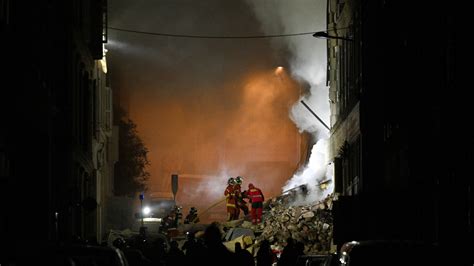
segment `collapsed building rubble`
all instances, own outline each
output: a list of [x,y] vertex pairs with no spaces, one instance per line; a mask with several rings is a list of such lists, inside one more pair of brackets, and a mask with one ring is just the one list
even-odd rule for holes
[[[307,187],[303,185],[284,194],[278,197],[270,199],[264,203],[263,217],[263,222],[257,225],[252,224],[249,214],[240,219],[218,223],[223,237],[223,243],[232,251],[235,242],[241,242],[242,246],[251,252],[255,256],[261,242],[265,239],[269,241],[273,250],[278,253],[283,250],[289,237],[304,244],[304,253],[308,255],[325,254],[334,252],[335,247],[332,243],[333,231],[332,206],[335,199],[334,194],[329,194],[325,199],[318,201],[314,201],[298,204],[298,202],[303,202],[308,193]],[[196,238],[201,238],[205,232],[202,224],[200,228],[195,227],[199,224],[195,224],[190,228],[184,228],[182,224],[179,231],[183,233],[194,230]],[[233,232],[239,228],[251,229],[254,233],[250,234],[246,233],[241,238],[233,236]],[[247,235],[247,239],[243,238]]]
[[285,245],[287,239],[291,237],[295,240],[304,244],[305,248],[305,254],[326,254],[331,251],[332,245],[333,225],[331,212],[333,200],[333,195],[331,194],[323,200],[309,204],[299,205],[294,204],[292,195],[281,196],[270,200],[264,205],[263,223],[256,226],[244,219],[225,224],[228,227],[237,227],[250,228],[254,230],[256,235],[255,242],[258,245],[262,240],[266,239],[271,243],[274,250],[282,250]]

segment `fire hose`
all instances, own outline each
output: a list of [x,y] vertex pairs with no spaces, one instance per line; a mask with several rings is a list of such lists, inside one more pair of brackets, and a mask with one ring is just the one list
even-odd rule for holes
[[208,211],[212,208],[224,201],[227,199],[225,197],[221,199],[213,204],[202,212],[191,221],[192,222],[196,221],[200,216]]

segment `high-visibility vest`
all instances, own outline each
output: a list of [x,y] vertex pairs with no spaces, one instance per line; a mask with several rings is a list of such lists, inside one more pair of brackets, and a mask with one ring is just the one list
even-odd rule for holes
[[248,196],[251,200],[252,203],[257,202],[263,202],[263,194],[260,189],[256,188],[252,188],[248,190]]
[[224,194],[226,198],[230,198],[234,196],[234,187],[231,185],[227,186],[227,187],[224,193]]
[[226,189],[224,193],[224,194],[226,198],[226,206],[229,207],[235,208],[236,207],[235,204],[236,202],[234,193],[234,189],[232,185],[229,185]]

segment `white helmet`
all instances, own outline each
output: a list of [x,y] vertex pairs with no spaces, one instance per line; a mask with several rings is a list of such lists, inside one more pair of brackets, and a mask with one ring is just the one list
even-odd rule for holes
[[243,180],[243,177],[242,176],[238,176],[235,178],[236,184],[242,184]]

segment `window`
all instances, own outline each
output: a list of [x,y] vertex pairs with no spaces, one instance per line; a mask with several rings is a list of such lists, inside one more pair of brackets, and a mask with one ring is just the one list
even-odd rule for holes
[[345,0],[338,0],[336,8],[335,19],[336,23],[339,18],[340,20],[340,18],[342,14],[344,9],[344,4]]
[[360,137],[351,144],[346,141],[340,151],[339,156],[335,162],[336,187],[336,191],[348,196],[355,195],[359,194],[361,190],[361,181],[360,177],[361,171],[361,158],[360,141]]
[[109,86],[105,88],[106,93],[106,97],[105,102],[106,100],[105,109],[105,125],[107,130],[111,130],[113,121],[112,120],[112,92]]

